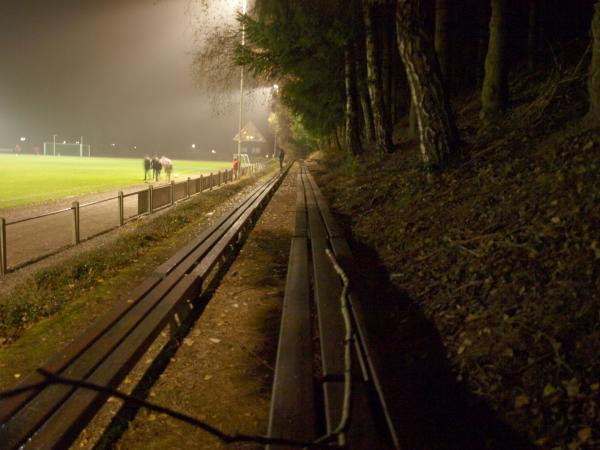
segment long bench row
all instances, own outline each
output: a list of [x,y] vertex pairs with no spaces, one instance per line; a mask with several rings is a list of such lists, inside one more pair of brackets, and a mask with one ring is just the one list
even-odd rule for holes
[[[349,386],[344,378],[346,366],[344,357],[346,328],[341,310],[342,281],[326,252],[328,248],[345,272],[351,274],[353,265],[350,248],[334,219],[317,185],[305,166],[301,166],[301,172],[297,178],[297,194],[295,232],[291,244],[272,395],[269,425],[269,436],[307,442],[335,432],[344,415],[344,395]],[[361,303],[351,288],[347,294],[353,332],[351,391],[350,425],[335,437],[337,443],[356,449],[382,449],[398,447],[396,425],[387,405],[374,356],[371,351]],[[270,446],[271,449],[288,448],[284,446]]]
[[[194,307],[206,281],[215,267],[243,241],[285,175],[281,174],[272,178],[236,206],[223,215],[210,227],[159,267],[129,295],[127,302],[119,304],[99,319],[85,332],[42,366],[47,372],[116,389],[169,322],[176,319],[180,324]],[[17,396],[0,401],[0,447],[9,449],[20,448],[65,448],[73,441],[106,401],[107,396],[99,392],[63,385],[50,385],[40,390],[26,391]],[[18,387],[25,387],[44,381],[42,374],[34,373],[27,377]]]

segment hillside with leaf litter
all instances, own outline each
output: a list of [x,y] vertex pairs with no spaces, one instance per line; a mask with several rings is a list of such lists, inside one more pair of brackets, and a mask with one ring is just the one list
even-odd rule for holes
[[[498,416],[541,448],[593,448],[600,444],[600,303],[600,130],[587,127],[583,119],[587,106],[585,98],[585,77],[576,66],[565,69],[556,66],[550,76],[540,72],[532,76],[517,73],[511,83],[513,112],[494,128],[479,129],[477,113],[480,108],[476,96],[460,98],[454,105],[463,142],[464,160],[441,174],[430,176],[421,167],[416,143],[401,139],[397,152],[384,158],[343,163],[343,156],[326,153],[316,157],[323,169],[318,178],[336,211],[346,219],[355,240],[375,249],[388,271],[390,280],[417,302],[439,332],[458,381],[491,407]],[[406,129],[395,130],[403,138]]]

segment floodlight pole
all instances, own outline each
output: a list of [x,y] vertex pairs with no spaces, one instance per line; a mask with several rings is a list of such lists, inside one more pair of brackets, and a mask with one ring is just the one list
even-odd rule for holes
[[[244,77],[245,73],[243,64],[241,68],[240,85],[240,105],[239,116],[238,139],[238,163],[241,167],[241,157],[242,137],[243,115],[243,103],[244,81]],[[242,0],[242,11],[245,16],[247,9],[247,0]],[[246,26],[242,25],[242,46],[245,46],[245,27]]]

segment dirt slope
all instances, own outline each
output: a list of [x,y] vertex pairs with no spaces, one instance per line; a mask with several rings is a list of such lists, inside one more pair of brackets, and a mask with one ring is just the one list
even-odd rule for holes
[[563,76],[549,98],[537,79],[512,84],[513,112],[495,129],[479,130],[477,120],[478,103],[475,95],[455,103],[466,155],[463,161],[443,174],[428,178],[420,169],[416,144],[403,141],[397,153],[383,161],[366,161],[344,165],[334,156],[321,161],[322,171],[319,182],[358,245],[373,249],[383,264],[390,280],[416,303],[439,332],[458,381],[491,408],[496,415],[541,448],[598,448],[600,441],[599,385],[600,381],[600,130],[586,128],[580,119],[586,107],[584,78]]

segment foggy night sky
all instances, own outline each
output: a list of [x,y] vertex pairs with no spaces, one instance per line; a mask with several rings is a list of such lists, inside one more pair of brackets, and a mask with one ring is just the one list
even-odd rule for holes
[[[218,117],[208,99],[194,83],[192,72],[194,40],[189,18],[185,12],[185,0],[169,0],[158,2],[151,0],[0,0],[0,148],[14,148],[21,136],[27,137],[23,152],[30,152],[33,146],[52,141],[52,134],[58,134],[57,141],[75,142],[83,134],[84,143],[92,143],[92,152],[97,155],[115,141],[120,156],[128,156],[155,153],[178,157],[202,158],[215,148],[219,157],[229,159],[238,146],[232,140],[238,129],[239,90],[232,93],[232,105]],[[268,102],[256,100],[245,104],[244,123],[252,119],[267,139],[271,138],[267,124]],[[197,151],[191,152],[191,143],[196,143]]]

